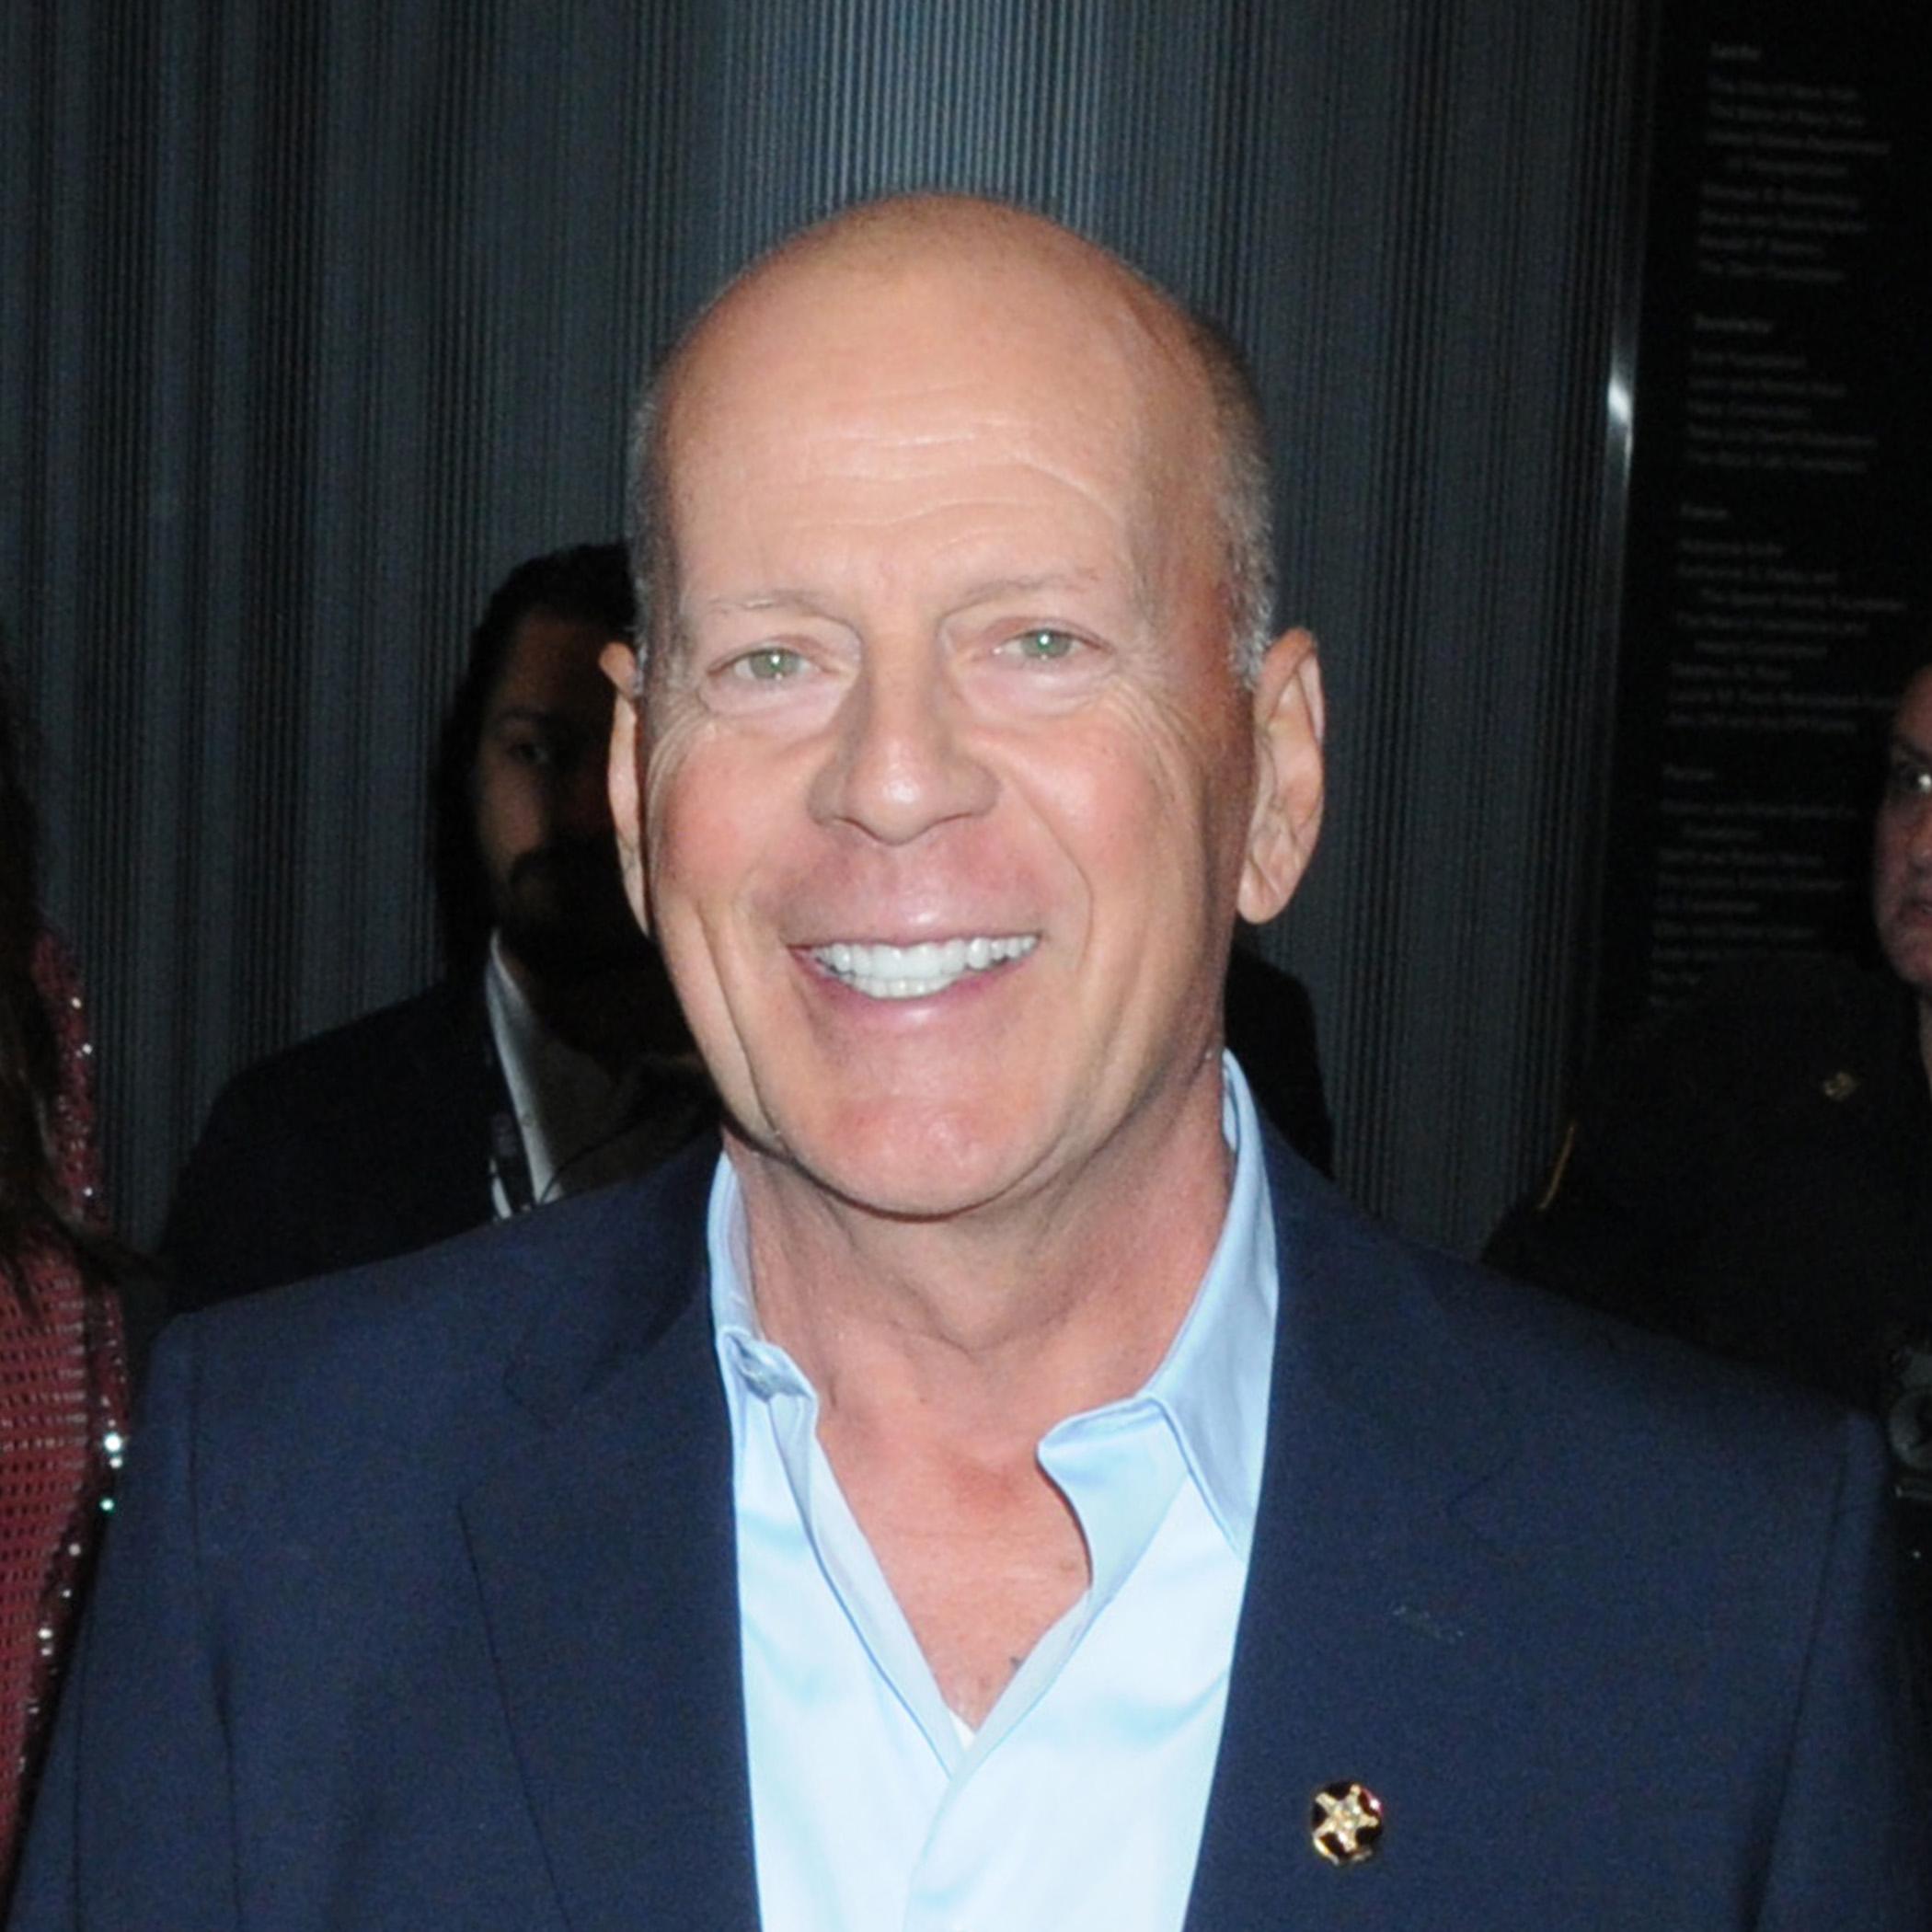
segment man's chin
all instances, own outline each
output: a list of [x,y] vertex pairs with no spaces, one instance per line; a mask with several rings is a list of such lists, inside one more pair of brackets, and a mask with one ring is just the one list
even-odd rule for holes
[[1007,1110],[992,1118],[960,1108],[937,1109],[888,1103],[829,1108],[821,1102],[787,1110],[781,1121],[730,1113],[727,1131],[743,1161],[762,1167],[779,1188],[803,1185],[819,1200],[831,1199],[869,1218],[905,1223],[959,1223],[999,1213],[1033,1193],[1041,1162],[1026,1151],[1031,1136],[1017,1131]]

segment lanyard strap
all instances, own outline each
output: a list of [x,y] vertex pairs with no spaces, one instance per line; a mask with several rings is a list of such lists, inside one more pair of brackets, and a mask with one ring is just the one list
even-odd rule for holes
[[512,1215],[525,1213],[535,1206],[532,1169],[513,1099],[490,1027],[485,1025],[484,1052],[487,1073],[493,1097],[489,1131],[493,1177],[501,1187]]

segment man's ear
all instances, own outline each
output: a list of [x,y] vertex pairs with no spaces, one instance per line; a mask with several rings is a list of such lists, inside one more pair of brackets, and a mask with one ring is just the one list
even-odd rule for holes
[[1279,637],[1265,656],[1252,696],[1257,750],[1255,796],[1237,902],[1243,918],[1259,925],[1281,911],[1296,888],[1311,858],[1321,822],[1324,792],[1323,751],[1325,712],[1316,640],[1308,631],[1295,628]]
[[609,800],[627,895],[638,920],[648,933],[650,927],[642,855],[638,761],[639,697],[637,657],[633,649],[619,639],[606,643],[599,656],[600,667],[615,688],[607,779]]

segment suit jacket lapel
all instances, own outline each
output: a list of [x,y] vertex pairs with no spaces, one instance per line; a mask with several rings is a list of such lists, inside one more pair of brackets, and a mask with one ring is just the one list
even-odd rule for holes
[[[1282,1289],[1267,1460],[1224,1730],[1187,1924],[1191,1932],[1262,1923],[1350,1927],[1440,1922],[1432,1844],[1460,1844],[1480,1805],[1480,1765],[1459,1783],[1456,1766],[1493,1724],[1494,1685],[1508,1682],[1508,1618],[1495,1614],[1501,1558],[1457,1512],[1457,1505],[1514,1453],[1511,1430],[1498,1405],[1467,1393],[1482,1385],[1409,1252],[1349,1214],[1316,1179],[1271,1150]],[[1353,1781],[1370,1788],[1387,1810],[1383,1846],[1373,1861],[1338,1870],[1311,1844],[1311,1808],[1319,1787]],[[1463,1814],[1443,1833],[1432,1814],[1458,1805]]]
[[[757,1924],[742,1703],[729,1433],[702,1282],[703,1184],[716,1149],[708,1141],[700,1155],[680,1158],[650,1212],[618,1214],[592,1254],[573,1253],[570,1265],[611,1279],[560,1297],[557,1323],[535,1333],[511,1380],[543,1432],[529,1451],[486,1481],[466,1502],[465,1515],[507,1713],[530,1802],[572,1932],[633,1932],[658,1926],[733,1932]],[[654,1296],[645,1278],[660,1275],[671,1288]]]
[[493,1214],[489,1183],[489,1120],[497,1102],[486,1056],[489,1024],[480,979],[443,982],[410,1004],[389,1048],[401,1064],[385,1075],[401,1110],[384,1125],[389,1160],[372,1163],[394,1225],[380,1253],[399,1252],[442,1240],[488,1223]]
[[[1259,1922],[1363,1927],[1429,1921],[1443,1875],[1428,1848],[1459,1844],[1482,1791],[1479,1755],[1497,1683],[1508,1682],[1509,1619],[1499,1613],[1500,1555],[1455,1508],[1515,1453],[1501,1405],[1469,1394],[1483,1384],[1409,1250],[1368,1229],[1290,1156],[1270,1149],[1282,1285],[1267,1460],[1226,1716],[1187,1925],[1194,1932]],[[728,1431],[702,1281],[703,1189],[715,1143],[672,1162],[661,1186],[613,1191],[626,1208],[569,1259],[590,1283],[562,1298],[512,1373],[533,1420],[534,1444],[472,1494],[464,1513],[524,1784],[573,1932],[632,1932],[661,1923],[707,1932],[756,1926]],[[1315,1789],[1345,1779],[1367,1784],[1388,1806],[1386,1850],[1363,1868],[1336,1871],[1311,1849],[1309,1811]]]

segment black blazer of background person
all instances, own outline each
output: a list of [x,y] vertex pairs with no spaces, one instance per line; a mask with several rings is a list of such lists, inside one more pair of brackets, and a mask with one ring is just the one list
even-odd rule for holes
[[[604,779],[613,693],[596,667],[599,650],[634,627],[634,597],[621,545],[581,546],[523,562],[498,587],[472,637],[467,667],[444,724],[435,778],[436,879],[449,973],[424,993],[293,1046],[242,1071],[219,1094],[178,1185],[162,1243],[180,1308],[406,1252],[651,1162],[710,1121],[713,1103],[656,953],[628,912],[616,866]],[[530,1113],[544,1081],[565,1093],[564,1120]],[[543,1118],[560,1130],[558,1145],[540,1145]]]

